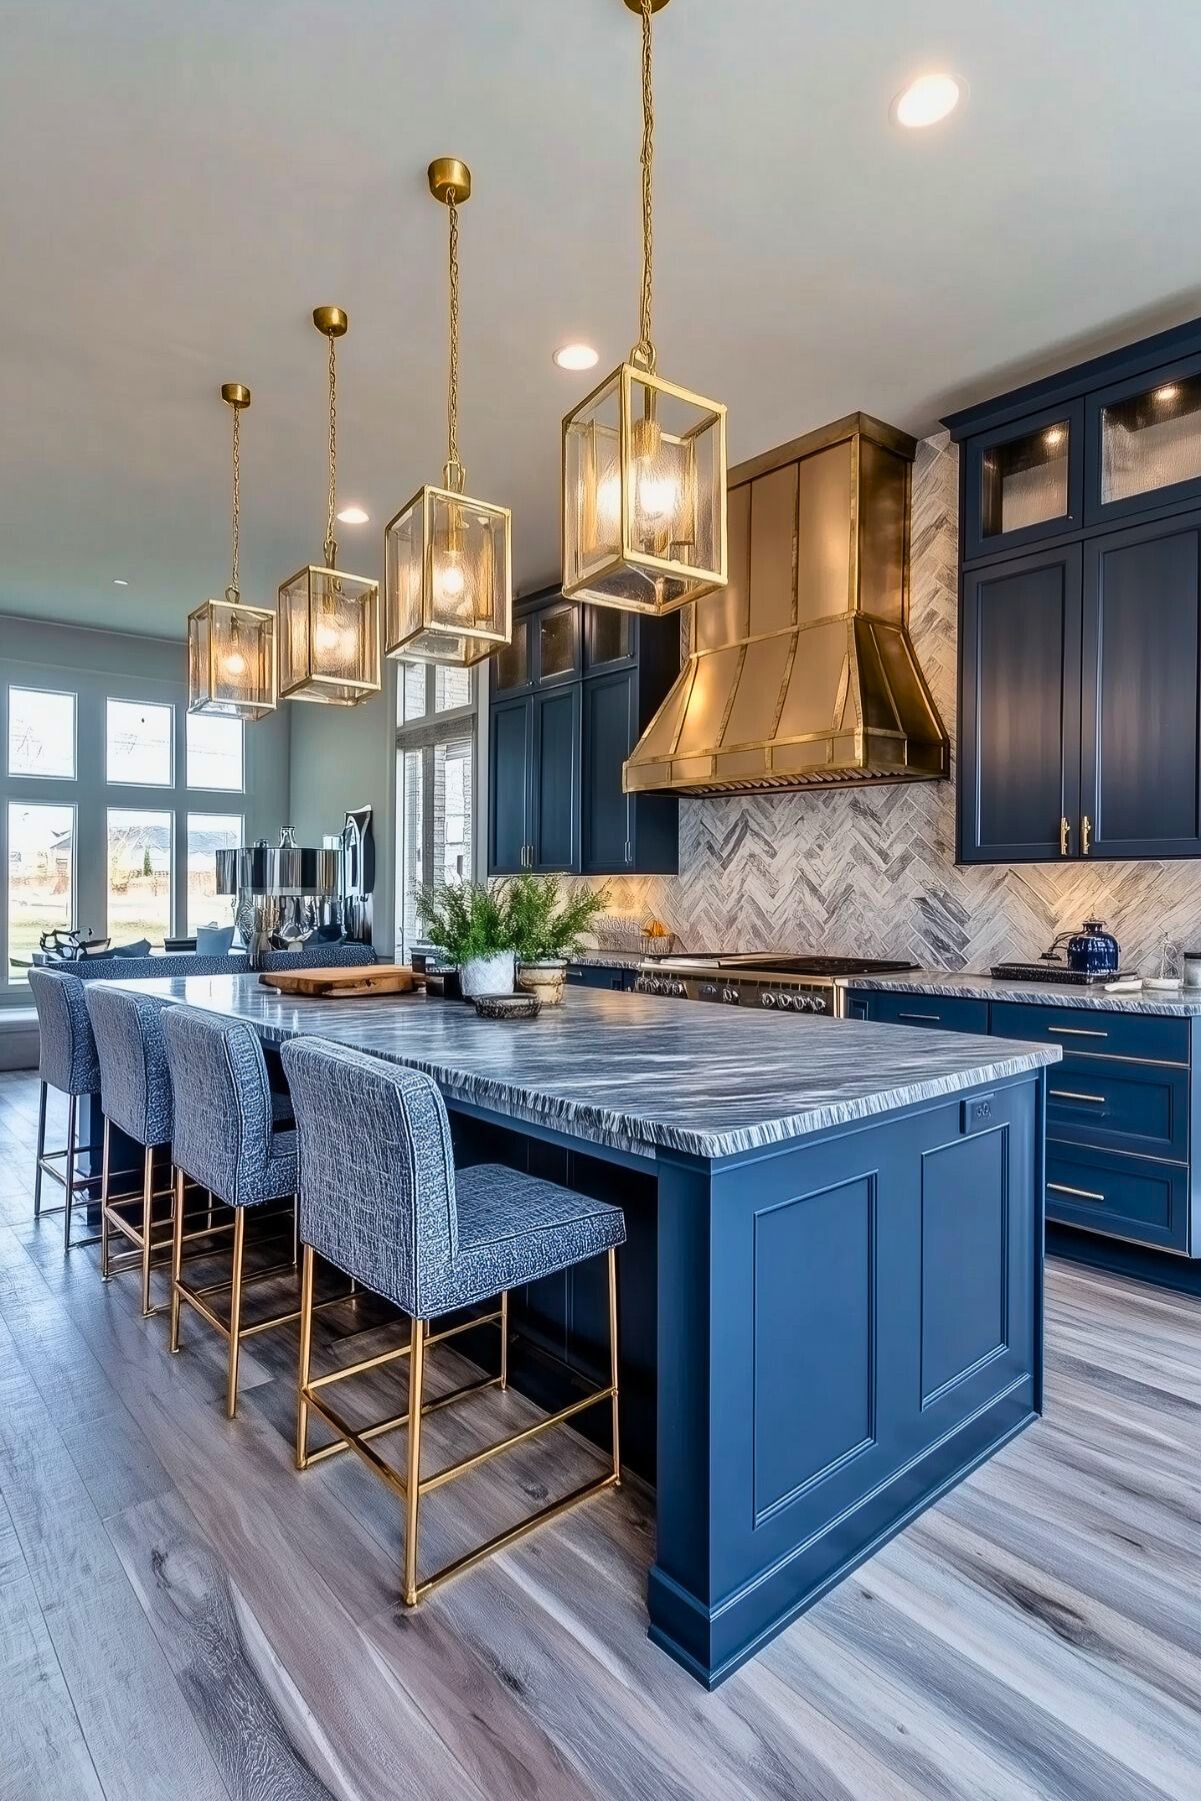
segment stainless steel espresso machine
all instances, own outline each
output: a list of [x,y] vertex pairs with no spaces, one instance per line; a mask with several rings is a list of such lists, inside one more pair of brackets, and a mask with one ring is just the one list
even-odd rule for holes
[[275,847],[262,840],[253,845],[216,852],[218,894],[237,896],[235,919],[252,967],[259,967],[265,954],[277,945],[286,948],[306,944],[316,936],[371,942],[371,898],[375,874],[375,854],[370,807],[347,813],[342,834],[319,847],[297,846],[293,829],[285,826]]

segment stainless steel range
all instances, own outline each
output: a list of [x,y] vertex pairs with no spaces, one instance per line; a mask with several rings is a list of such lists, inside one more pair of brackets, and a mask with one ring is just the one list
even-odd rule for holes
[[911,961],[764,953],[714,954],[679,954],[647,959],[639,965],[635,989],[641,993],[798,1013],[838,1015],[842,992],[837,985],[840,978],[908,970],[917,966]]

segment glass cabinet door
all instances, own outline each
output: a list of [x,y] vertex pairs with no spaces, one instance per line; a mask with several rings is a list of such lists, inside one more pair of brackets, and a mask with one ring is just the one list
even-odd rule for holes
[[616,608],[589,606],[585,608],[585,658],[588,669],[592,669],[630,659],[634,653],[634,615]]
[[1074,401],[984,434],[966,443],[964,555],[969,559],[1077,529],[1081,523],[1083,411],[1080,401]]
[[578,664],[578,624],[579,610],[573,602],[566,602],[548,608],[537,615],[539,642],[538,680],[542,682],[575,675]]
[[530,623],[528,619],[520,618],[513,621],[511,642],[497,651],[494,656],[494,687],[497,692],[527,686],[531,679],[529,651]]
[[1101,508],[1108,509],[1125,502],[1152,504],[1174,497],[1163,492],[1201,483],[1201,372],[1143,385],[1136,392],[1112,393],[1099,403],[1099,499]]

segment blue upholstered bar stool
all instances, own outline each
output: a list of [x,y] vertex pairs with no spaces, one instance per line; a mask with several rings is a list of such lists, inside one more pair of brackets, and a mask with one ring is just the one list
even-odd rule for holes
[[[87,1178],[76,1178],[76,1158],[100,1148],[92,1144],[81,1148],[77,1143],[78,1100],[99,1094],[101,1083],[99,1063],[82,981],[61,971],[35,968],[29,971],[29,982],[38,1017],[40,1041],[39,1076],[40,1085],[34,1197],[35,1219],[42,1213],[41,1194],[43,1174],[62,1183],[64,1190],[64,1249],[72,1249],[71,1232],[72,1206],[77,1188],[90,1186]],[[49,1086],[68,1095],[67,1145],[63,1151],[45,1152],[46,1112]],[[65,1160],[62,1173],[55,1166],[60,1159]]]
[[[141,1303],[143,1316],[164,1311],[167,1304],[151,1307],[151,1258],[153,1249],[169,1249],[171,1239],[163,1235],[155,1246],[152,1236],[155,1149],[171,1145],[174,1099],[162,1029],[162,1004],[99,980],[84,986],[99,1060],[101,1101],[105,1117],[102,1171],[101,1275],[106,1282],[113,1272],[110,1254],[110,1231],[114,1228],[134,1245],[134,1254],[117,1265],[121,1270],[137,1263],[141,1273]],[[143,1148],[140,1223],[126,1218],[123,1209],[137,1194],[111,1195],[111,1128],[113,1124]]]
[[[247,1211],[278,1201],[291,1201],[297,1187],[297,1151],[295,1130],[273,1130],[272,1097],[262,1048],[255,1032],[246,1024],[182,1006],[164,1009],[162,1027],[175,1101],[171,1155],[175,1166],[170,1349],[179,1351],[180,1305],[185,1302],[228,1340],[227,1415],[236,1415],[240,1340],[298,1318],[298,1309],[247,1325],[242,1322],[242,1291],[249,1281],[261,1282],[295,1267],[293,1261],[243,1278],[245,1227]],[[183,1199],[185,1178],[191,1179],[233,1210],[232,1279],[197,1290],[184,1284],[181,1276],[184,1214]],[[222,1319],[209,1302],[223,1291],[230,1293],[230,1317]]]
[[[621,1209],[500,1165],[455,1169],[447,1112],[437,1085],[425,1074],[320,1040],[298,1038],[280,1050],[295,1108],[300,1148],[299,1217],[303,1256],[296,1458],[299,1468],[349,1446],[404,1499],[406,1511],[403,1599],[411,1607],[433,1587],[569,1507],[620,1481],[616,1251],[627,1235]],[[483,1387],[507,1387],[507,1291],[600,1255],[608,1256],[610,1383],[517,1433],[424,1478],[421,1474],[422,1415]],[[607,1471],[423,1579],[417,1577],[420,1497],[514,1446],[598,1403],[610,1404],[612,1449]],[[315,1253],[411,1316],[407,1345],[317,1377],[310,1372]],[[424,1358],[429,1347],[488,1321],[501,1326],[499,1373],[425,1401]],[[356,1430],[328,1403],[328,1385],[405,1356],[410,1359],[407,1413]],[[375,1452],[370,1441],[404,1424],[408,1427],[406,1471],[402,1477]],[[429,1327],[447,1315],[498,1299],[500,1307],[438,1332]],[[336,1442],[311,1451],[307,1442],[310,1409],[339,1437]]]

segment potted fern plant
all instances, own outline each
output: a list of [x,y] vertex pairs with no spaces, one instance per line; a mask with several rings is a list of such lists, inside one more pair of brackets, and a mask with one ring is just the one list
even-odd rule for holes
[[505,899],[511,937],[516,951],[518,988],[539,996],[544,1005],[555,1005],[562,1001],[568,959],[579,951],[581,937],[607,905],[609,892],[580,889],[566,896],[559,876],[526,874],[514,878],[508,883]]
[[427,938],[459,970],[460,988],[465,999],[514,993],[515,941],[504,883],[491,887],[486,884],[466,882],[423,887],[418,898],[418,909]]

